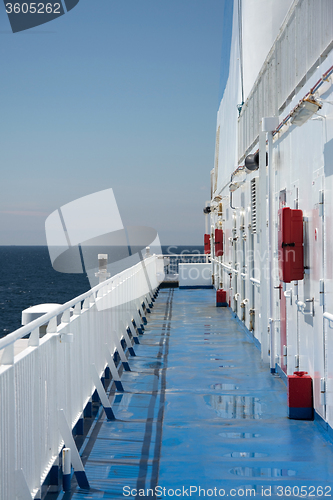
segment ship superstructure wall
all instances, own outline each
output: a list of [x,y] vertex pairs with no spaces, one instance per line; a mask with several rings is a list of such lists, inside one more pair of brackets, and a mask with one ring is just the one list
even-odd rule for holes
[[293,5],[285,19],[278,36],[269,53],[253,87],[243,106],[238,123],[238,157],[241,162],[249,150],[258,143],[261,118],[268,116],[280,116],[302,88],[306,88],[307,83],[318,67],[328,55],[332,48],[333,1],[329,0],[297,0]]
[[[228,145],[223,135],[230,137],[232,131],[226,129],[229,117],[237,112],[237,101],[230,101],[230,92],[227,88],[218,113],[217,128],[219,132],[217,156],[212,177],[211,224],[210,233],[213,241],[215,228],[223,228],[223,256],[215,257],[212,243],[214,287],[225,289],[230,306],[239,319],[260,343],[262,358],[284,377],[296,371],[307,371],[313,379],[314,406],[317,414],[333,429],[333,227],[333,51],[333,3],[325,0],[320,1],[299,0],[293,4],[237,121],[231,116],[230,123],[233,128],[233,141],[228,140],[233,153],[225,152]],[[279,211],[282,207],[302,211],[303,251],[304,278],[285,282],[279,268],[281,250],[278,239],[279,223]],[[275,117],[279,126],[273,130],[271,153],[267,159],[269,134],[262,130],[264,117]],[[245,158],[259,150],[259,169],[247,173],[244,167]],[[305,100],[314,100],[319,106],[304,117],[297,106]],[[269,171],[272,179],[270,190],[268,180]],[[235,86],[240,85],[240,78],[235,78]],[[270,201],[272,209],[270,218],[268,209]],[[273,236],[269,247],[269,230]],[[270,296],[274,307],[270,312]],[[234,95],[239,98],[240,93],[234,90]]]

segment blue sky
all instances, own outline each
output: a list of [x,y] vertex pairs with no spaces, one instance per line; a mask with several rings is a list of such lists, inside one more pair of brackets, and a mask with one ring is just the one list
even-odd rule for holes
[[[4,6],[0,3],[0,51],[1,55],[0,110],[0,158],[2,173],[0,212],[0,245],[15,244],[45,244],[44,224],[47,216],[60,206],[85,195],[107,188],[113,188],[124,225],[150,225],[158,231],[162,244],[202,244],[204,228],[203,206],[210,195],[210,173],[214,160],[216,114],[219,102],[222,43],[228,25],[224,16],[224,0],[81,0],[71,12],[56,20],[26,32],[12,34]],[[228,64],[225,56],[222,61],[222,81]]]

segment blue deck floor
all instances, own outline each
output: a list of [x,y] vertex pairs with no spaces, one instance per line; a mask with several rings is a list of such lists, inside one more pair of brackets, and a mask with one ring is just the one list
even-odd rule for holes
[[[166,289],[161,290],[139,345],[134,346],[137,357],[128,359],[132,372],[124,372],[122,377],[125,393],[116,395],[113,404],[116,421],[107,421],[104,412],[100,411],[100,416],[81,449],[89,482],[92,488],[90,492],[79,491],[75,486],[70,494],[60,494],[57,498],[74,500],[135,498],[135,492],[129,493],[132,489],[138,490],[137,498],[185,498],[224,497],[242,498],[298,498],[331,498],[333,494],[333,445],[317,422],[289,420],[287,416],[287,400],[286,387],[279,377],[270,374],[269,367],[261,362],[259,351],[228,308],[216,308],[214,290],[190,290]],[[139,492],[156,486],[167,489],[160,496]]]

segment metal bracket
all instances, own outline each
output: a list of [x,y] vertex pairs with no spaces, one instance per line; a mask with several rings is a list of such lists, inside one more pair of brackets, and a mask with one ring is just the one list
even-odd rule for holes
[[260,281],[254,278],[250,278],[250,282],[254,285],[255,285],[260,288]]
[[105,351],[106,361],[111,372],[113,380],[114,380],[117,390],[124,393],[124,389],[116,366],[114,362],[113,357],[110,352],[108,345],[109,344],[105,344]]
[[77,448],[73,437],[71,428],[69,426],[63,409],[58,410],[58,420],[59,430],[66,447],[71,448],[72,463],[77,481],[80,488],[88,490],[90,489],[89,483],[86,474],[85,470],[82,463],[80,455]]
[[120,330],[124,338],[129,352],[131,356],[136,356],[134,349],[133,349],[131,341],[128,334],[127,327],[121,319],[119,322],[119,324]]
[[329,322],[329,328],[332,329],[333,329],[333,326],[330,325],[333,325],[333,315],[329,313],[325,312],[323,315],[323,318],[328,320]]
[[295,369],[298,369],[299,367],[299,356],[297,353],[295,356]]
[[116,332],[116,331],[113,330],[112,333],[113,340],[116,348],[119,355],[125,371],[131,371],[128,361],[120,341]]
[[74,335],[71,333],[62,333],[59,335],[59,339],[60,343],[73,343],[74,339]]
[[319,304],[320,306],[324,306],[324,295],[325,291],[324,286],[324,279],[320,279],[319,282]]
[[[314,298],[310,299],[306,299],[305,302],[305,303],[301,301],[297,300],[295,302],[298,312],[300,312],[304,315],[312,315],[310,316],[314,317]],[[305,311],[305,309],[308,303],[312,303],[312,306],[310,311]]]
[[115,420],[115,416],[111,407],[111,405],[98,374],[95,364],[91,364],[90,369],[91,367],[91,374],[93,382],[96,388],[97,392],[102,404],[108,420]]
[[320,381],[320,403],[323,407],[326,403],[326,383],[325,378],[321,378]]
[[293,294],[292,289],[291,289],[284,291],[284,295],[285,297],[290,299],[290,305],[292,305],[292,296]]
[[319,201],[318,206],[319,216],[322,217],[324,216],[324,190],[320,190],[319,193]]

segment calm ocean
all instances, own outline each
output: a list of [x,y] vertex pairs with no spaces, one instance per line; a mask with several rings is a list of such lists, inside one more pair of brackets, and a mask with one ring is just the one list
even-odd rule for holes
[[[21,326],[21,312],[28,307],[42,303],[58,303],[62,304],[85,292],[91,288],[88,279],[84,274],[65,274],[57,272],[52,268],[47,247],[35,246],[0,246],[0,337],[12,332]],[[203,253],[203,246],[163,246],[162,250],[164,254],[173,253],[179,254],[185,251],[187,253],[198,252]]]

